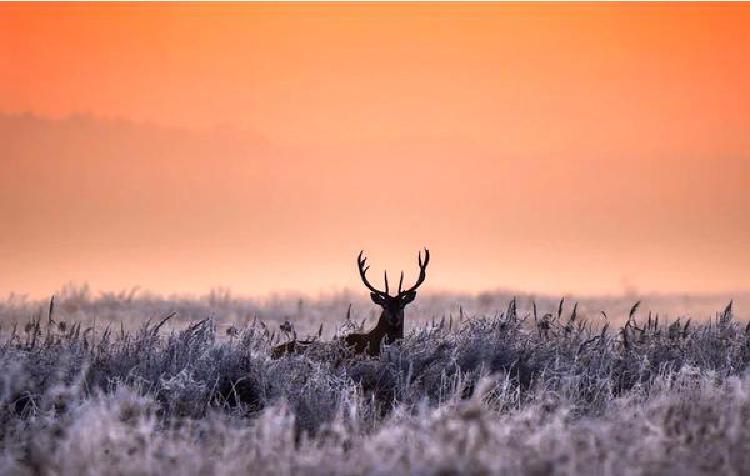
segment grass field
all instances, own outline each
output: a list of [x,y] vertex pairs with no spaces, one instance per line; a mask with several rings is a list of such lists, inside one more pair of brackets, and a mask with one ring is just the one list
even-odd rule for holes
[[[727,297],[672,297],[614,298],[567,300],[502,294],[421,296],[406,310],[407,336],[400,345],[386,346],[378,359],[352,355],[334,338],[357,327],[372,327],[376,309],[357,292],[313,299],[289,297],[261,300],[237,299],[220,289],[200,298],[159,297],[136,291],[92,296],[86,288],[67,287],[50,304],[12,296],[0,304],[0,433],[2,474],[617,474],[748,474],[750,470],[750,378],[745,371],[750,360],[750,331],[743,316],[747,295],[728,305]],[[322,338],[303,355],[269,359],[271,343],[290,338],[278,325],[289,319],[299,335],[316,334],[323,323]],[[351,322],[344,320],[351,303]]]

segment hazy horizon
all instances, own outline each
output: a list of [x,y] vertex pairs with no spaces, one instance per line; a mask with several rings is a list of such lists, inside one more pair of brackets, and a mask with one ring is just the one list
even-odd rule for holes
[[325,5],[1,4],[0,23],[0,297],[12,291],[42,298],[68,282],[90,283],[93,289],[115,291],[138,285],[162,294],[198,294],[223,285],[239,295],[299,292],[306,295],[361,287],[355,268],[355,255],[364,248],[378,283],[385,267],[394,280],[403,268],[407,281],[415,277],[417,251],[429,246],[434,257],[423,290],[473,293],[503,289],[544,295],[729,294],[750,292],[750,135],[748,131],[750,68],[750,5],[665,4]]

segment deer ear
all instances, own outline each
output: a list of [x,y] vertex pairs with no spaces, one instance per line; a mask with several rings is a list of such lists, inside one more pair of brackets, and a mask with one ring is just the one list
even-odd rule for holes
[[385,299],[379,294],[375,293],[371,293],[370,295],[371,299],[376,305],[380,306],[384,306],[385,304]]
[[416,291],[409,291],[405,293],[404,293],[401,299],[402,303],[402,305],[406,305],[410,303],[415,299],[416,295]]

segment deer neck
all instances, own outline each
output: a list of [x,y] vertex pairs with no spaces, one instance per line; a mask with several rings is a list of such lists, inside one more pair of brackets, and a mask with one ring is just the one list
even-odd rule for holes
[[369,334],[379,340],[386,336],[389,343],[399,339],[403,339],[403,326],[393,326],[388,322],[389,321],[385,310],[381,314],[375,327]]

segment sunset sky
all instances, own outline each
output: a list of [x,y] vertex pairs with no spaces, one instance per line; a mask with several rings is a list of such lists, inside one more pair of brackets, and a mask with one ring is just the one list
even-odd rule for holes
[[716,292],[750,289],[750,4],[74,4],[5,4],[0,4],[0,297],[13,291],[42,297],[71,281],[107,291],[138,285],[160,293],[204,293],[214,286],[227,286],[240,295],[264,295],[272,291],[328,292],[347,287],[360,290],[354,257],[364,247],[378,276],[384,268],[415,278],[417,250],[428,245],[433,255],[425,290],[481,291],[502,288],[541,293]]

